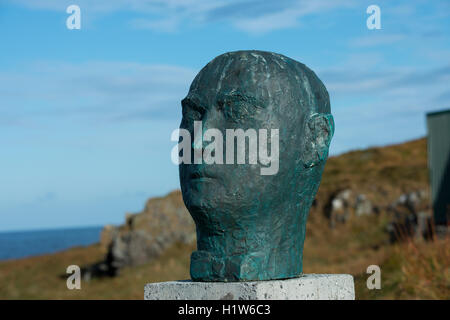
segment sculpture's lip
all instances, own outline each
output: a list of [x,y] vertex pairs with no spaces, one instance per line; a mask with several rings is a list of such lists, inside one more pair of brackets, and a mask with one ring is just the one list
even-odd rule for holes
[[191,179],[189,180],[205,180],[214,179],[214,177],[202,171],[194,171],[194,172],[190,174],[189,178]]

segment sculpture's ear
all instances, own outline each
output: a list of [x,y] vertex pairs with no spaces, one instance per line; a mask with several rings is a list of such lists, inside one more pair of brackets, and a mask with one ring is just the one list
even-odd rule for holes
[[317,113],[310,116],[305,127],[305,143],[302,155],[302,162],[306,168],[314,167],[321,162],[327,159],[329,146],[334,133],[334,120],[332,114],[317,114]]

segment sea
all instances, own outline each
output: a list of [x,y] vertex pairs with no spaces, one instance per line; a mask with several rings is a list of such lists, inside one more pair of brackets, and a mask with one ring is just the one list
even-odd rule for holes
[[0,232],[0,260],[16,259],[26,257],[53,253],[77,246],[85,246],[99,242],[102,226],[96,226],[92,227],[68,228],[43,230],[19,231],[8,231]]

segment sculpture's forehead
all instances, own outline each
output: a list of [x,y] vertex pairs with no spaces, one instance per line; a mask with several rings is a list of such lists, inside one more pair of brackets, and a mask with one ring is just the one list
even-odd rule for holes
[[235,96],[239,95],[262,101],[269,103],[275,98],[285,96],[295,87],[296,78],[293,71],[285,61],[255,53],[244,53],[242,54],[226,55],[220,56],[212,61],[202,69],[193,82],[190,89],[190,95],[195,94],[201,96],[210,101],[219,99],[224,96],[231,95]]

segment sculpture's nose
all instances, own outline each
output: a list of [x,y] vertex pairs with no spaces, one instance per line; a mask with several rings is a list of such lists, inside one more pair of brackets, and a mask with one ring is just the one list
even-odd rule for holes
[[194,125],[194,138],[192,142],[192,148],[195,150],[202,150],[203,146],[203,139],[202,139],[204,132],[203,126],[199,124],[202,124],[202,121],[196,121],[196,122]]
[[193,150],[203,150],[203,137],[205,132],[209,129],[221,129],[218,127],[221,115],[215,108],[211,108],[206,112],[205,112],[201,120],[194,123],[194,138],[192,141],[192,146]]

